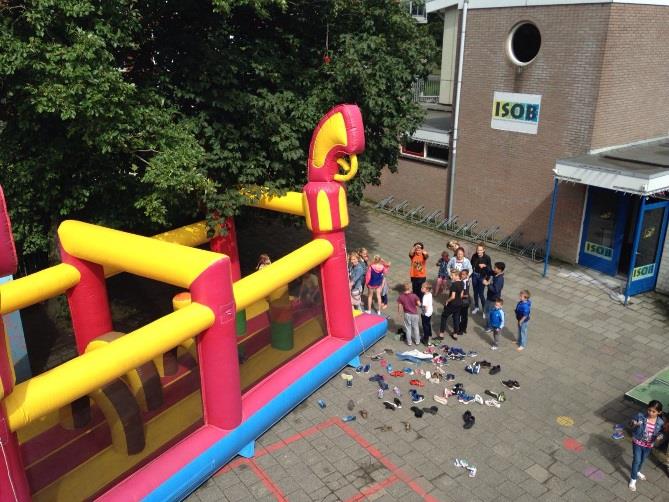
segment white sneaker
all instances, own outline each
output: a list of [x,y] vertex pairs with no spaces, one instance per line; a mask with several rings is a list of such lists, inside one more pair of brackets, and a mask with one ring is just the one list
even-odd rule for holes
[[646,476],[640,472],[638,472],[637,475],[638,479],[644,481],[646,480]]
[[633,492],[637,491],[636,490],[636,480],[630,480],[629,485],[628,485],[630,490]]
[[474,401],[479,404],[483,405],[484,403],[483,398],[478,394],[477,393],[474,397]]
[[472,310],[472,314],[476,314],[478,313],[480,309],[479,308],[475,308]]
[[486,315],[484,312],[482,315],[483,320],[484,319],[486,319]]

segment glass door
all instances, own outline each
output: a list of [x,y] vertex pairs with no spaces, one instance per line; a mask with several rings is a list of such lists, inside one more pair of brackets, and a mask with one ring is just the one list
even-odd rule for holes
[[643,212],[640,231],[638,233],[638,245],[636,259],[629,284],[627,295],[630,296],[644,292],[653,290],[656,284],[662,250],[666,231],[669,202],[664,201],[645,205]]
[[583,228],[579,258],[579,264],[598,270],[609,275],[616,275],[625,228],[630,197],[613,191],[590,186],[588,190],[588,198]]

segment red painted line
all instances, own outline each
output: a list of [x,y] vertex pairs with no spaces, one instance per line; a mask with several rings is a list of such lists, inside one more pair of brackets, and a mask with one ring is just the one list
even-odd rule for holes
[[392,484],[399,480],[395,475],[391,475],[391,476],[381,481],[362,489],[360,493],[346,500],[345,502],[356,502],[364,499]]
[[258,466],[256,462],[252,461],[248,461],[248,464],[250,467],[269,491],[276,497],[277,501],[282,502],[287,502],[286,498],[279,486],[274,483],[266,472]]
[[394,475],[409,486],[414,491],[425,500],[431,502],[438,502],[438,499],[430,495],[419,485],[413,480],[401,469],[383,455],[366,440],[349,426],[344,423],[339,419],[334,422],[338,426],[350,436],[371,454],[381,462]]

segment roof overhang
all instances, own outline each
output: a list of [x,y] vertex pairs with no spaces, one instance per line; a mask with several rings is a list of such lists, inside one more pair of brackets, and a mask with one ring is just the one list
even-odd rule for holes
[[[469,0],[467,8],[472,9],[503,8],[514,7],[534,7],[541,6],[591,4],[633,4],[642,5],[669,6],[669,0]],[[464,0],[428,0],[425,5],[427,13],[435,12],[441,10],[457,5],[459,9],[463,9]]]
[[417,129],[411,137],[413,140],[426,142],[427,143],[448,147],[450,139],[450,134],[446,132],[439,132],[423,129]]
[[554,169],[555,177],[560,180],[573,182],[639,195],[652,195],[669,190],[669,170],[664,173],[639,173],[624,169],[613,169],[576,162],[567,159],[557,161]]

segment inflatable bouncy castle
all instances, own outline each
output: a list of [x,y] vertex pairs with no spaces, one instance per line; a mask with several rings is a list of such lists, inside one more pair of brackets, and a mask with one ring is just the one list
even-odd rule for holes
[[[350,301],[344,231],[349,221],[344,183],[357,173],[357,155],[365,149],[361,113],[356,105],[337,105],[321,119],[312,137],[308,159],[308,181],[302,192],[258,200],[256,207],[303,216],[313,240],[253,274],[241,278],[234,223],[229,219],[226,230],[210,240],[203,221],[150,238],[78,221],[64,221],[57,230],[62,263],[0,286],[0,314],[7,314],[63,294],[67,297],[78,356],[37,376],[17,384],[4,328],[0,327],[5,343],[0,343],[0,493],[2,501],[145,500],[181,500],[237,455],[254,456],[254,440],[348,364],[359,365],[358,355],[386,333],[386,319],[370,315],[353,315]],[[174,311],[127,334],[114,329],[105,279],[121,271],[175,286],[184,290],[171,299]],[[18,263],[4,200],[0,189],[0,276],[14,274]],[[301,277],[303,285],[298,295],[293,282]],[[197,248],[209,243],[209,250]]]

